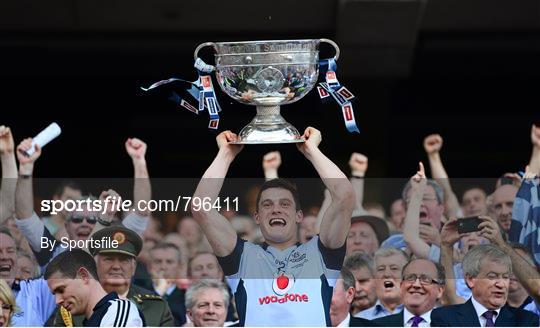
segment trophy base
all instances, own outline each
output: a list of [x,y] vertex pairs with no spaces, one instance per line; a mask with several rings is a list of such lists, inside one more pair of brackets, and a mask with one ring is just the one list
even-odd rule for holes
[[239,141],[230,143],[235,144],[267,144],[290,143],[300,143],[305,142],[305,140],[294,126],[284,120],[279,111],[279,106],[257,106],[257,114],[253,120],[238,133]]

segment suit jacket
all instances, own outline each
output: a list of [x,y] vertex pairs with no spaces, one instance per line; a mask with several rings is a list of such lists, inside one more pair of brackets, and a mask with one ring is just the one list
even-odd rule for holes
[[[431,327],[480,327],[480,323],[478,317],[470,298],[466,303],[462,304],[447,306],[435,309],[431,312]],[[495,322],[495,326],[502,327],[539,327],[539,317],[531,312],[505,305],[500,310],[500,312]]]
[[403,327],[404,325],[404,313],[405,312],[401,311],[399,313],[382,317],[375,319],[373,322],[379,326],[388,327]]
[[375,327],[380,326],[373,321],[361,318],[358,318],[351,316],[349,323],[349,327]]

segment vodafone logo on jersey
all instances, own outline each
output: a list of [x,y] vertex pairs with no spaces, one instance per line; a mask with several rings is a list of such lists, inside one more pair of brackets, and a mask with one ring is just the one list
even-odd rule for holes
[[259,304],[261,305],[275,303],[298,302],[309,302],[309,298],[307,294],[293,293],[287,293],[293,286],[295,282],[295,277],[291,274],[280,273],[273,278],[272,285],[273,290],[276,295],[273,295],[259,298]]
[[281,296],[285,295],[292,287],[295,283],[295,279],[293,275],[291,274],[280,273],[274,277],[272,285],[273,290],[276,295]]

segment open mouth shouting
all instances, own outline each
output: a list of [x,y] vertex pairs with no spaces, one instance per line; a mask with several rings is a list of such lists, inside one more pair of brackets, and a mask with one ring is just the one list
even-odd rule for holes
[[11,274],[13,267],[11,264],[7,263],[3,263],[1,264],[0,265],[0,278],[8,278],[12,275]]
[[285,219],[281,218],[271,218],[269,222],[270,227],[285,227],[287,223],[286,223]]

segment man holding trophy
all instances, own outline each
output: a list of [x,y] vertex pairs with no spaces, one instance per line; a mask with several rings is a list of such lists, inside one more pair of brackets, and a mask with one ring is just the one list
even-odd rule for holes
[[[332,203],[323,215],[319,235],[301,245],[297,239],[298,225],[303,219],[298,193],[294,185],[282,179],[269,180],[263,184],[257,198],[257,210],[254,214],[255,221],[259,225],[265,241],[264,245],[257,245],[240,239],[227,219],[214,208],[208,211],[192,206],[192,214],[203,230],[220,262],[235,298],[241,326],[331,326],[329,311],[333,287],[339,275],[345,254],[345,243],[350,225],[350,220],[355,202],[354,191],[345,174],[317,148],[322,139],[320,131],[308,126],[302,136],[306,142],[297,143],[298,150],[312,163],[331,195]],[[208,196],[212,203],[217,200],[229,167],[244,146],[238,143],[238,135],[226,130],[217,136],[218,155],[204,174],[193,197],[202,199]]]

